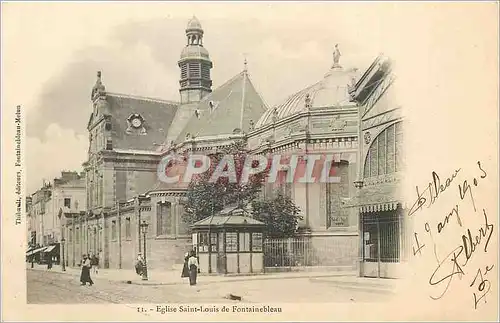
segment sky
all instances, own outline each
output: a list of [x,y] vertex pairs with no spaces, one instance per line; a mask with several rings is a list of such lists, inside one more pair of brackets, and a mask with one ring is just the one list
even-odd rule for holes
[[[49,180],[60,175],[61,170],[82,170],[81,164],[86,160],[88,141],[86,125],[91,112],[90,94],[98,70],[102,71],[102,78],[107,91],[179,101],[178,85],[179,71],[177,63],[181,51],[186,42],[184,30],[189,19],[195,14],[205,30],[204,43],[214,64],[212,75],[214,89],[242,70],[246,56],[251,79],[269,106],[278,104],[290,95],[321,79],[331,65],[334,46],[338,43],[342,53],[341,66],[366,69],[376,56],[382,52],[408,60],[432,45],[432,38],[418,36],[432,34],[431,28],[444,19],[438,10],[409,3],[292,3],[130,3],[53,3],[7,3],[2,5],[2,92],[9,94],[2,97],[2,105],[9,106],[22,105],[26,116],[26,143],[27,191],[31,193],[41,185],[43,179]],[[453,9],[458,14],[463,14],[462,9]]]

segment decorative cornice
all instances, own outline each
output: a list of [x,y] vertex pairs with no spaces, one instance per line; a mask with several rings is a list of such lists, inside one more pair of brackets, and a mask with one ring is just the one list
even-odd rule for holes
[[397,184],[401,181],[402,173],[400,172],[395,172],[397,173],[386,174],[373,177],[364,178],[363,181],[363,186],[366,187],[383,184],[384,183],[393,183]]
[[298,120],[309,117],[322,117],[336,115],[348,115],[350,114],[357,115],[358,111],[358,107],[350,105],[349,106],[333,107],[312,108],[307,111],[301,111],[299,112],[278,120],[274,123],[271,123],[255,129],[247,134],[249,138],[258,136],[261,134],[274,128],[280,128],[280,127]]

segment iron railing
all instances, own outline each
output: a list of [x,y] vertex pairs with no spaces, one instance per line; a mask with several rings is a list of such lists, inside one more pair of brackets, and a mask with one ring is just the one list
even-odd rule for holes
[[357,252],[357,238],[345,239],[347,237],[326,237],[323,239],[317,239],[313,241],[310,237],[294,237],[296,238],[273,239],[266,239],[263,244],[264,254],[264,266],[268,268],[275,267],[296,267],[319,266],[337,266],[352,265],[353,261]]

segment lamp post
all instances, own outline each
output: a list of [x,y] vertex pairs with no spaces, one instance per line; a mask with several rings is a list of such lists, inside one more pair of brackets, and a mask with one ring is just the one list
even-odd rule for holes
[[65,251],[64,247],[65,243],[65,239],[63,236],[61,239],[61,250],[62,254],[61,258],[62,262],[62,271],[66,271],[65,260]]
[[148,280],[147,263],[147,257],[146,240],[146,236],[149,224],[145,221],[143,221],[140,224],[141,231],[143,235],[144,247],[144,269],[143,273],[142,280]]

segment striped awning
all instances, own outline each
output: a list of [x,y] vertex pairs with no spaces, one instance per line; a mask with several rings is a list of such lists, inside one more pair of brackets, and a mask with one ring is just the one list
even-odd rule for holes
[[359,209],[361,213],[377,212],[382,211],[389,211],[396,210],[400,204],[399,202],[395,201],[393,202],[388,202],[380,203],[365,205],[360,206]]
[[40,252],[46,249],[48,247],[41,247],[30,251],[26,253],[26,256],[30,256]]

